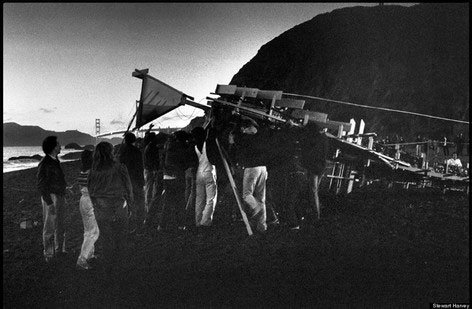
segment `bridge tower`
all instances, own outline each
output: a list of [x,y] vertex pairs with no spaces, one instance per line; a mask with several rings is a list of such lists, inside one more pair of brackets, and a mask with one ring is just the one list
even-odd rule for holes
[[95,143],[96,145],[98,141],[98,137],[97,137],[100,133],[100,119],[95,119],[95,132],[96,136]]

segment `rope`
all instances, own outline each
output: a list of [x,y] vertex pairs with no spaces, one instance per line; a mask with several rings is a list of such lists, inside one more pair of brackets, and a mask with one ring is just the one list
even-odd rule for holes
[[303,95],[294,94],[288,93],[284,93],[284,94],[293,96],[302,97],[321,100],[324,101],[343,104],[348,105],[367,108],[389,111],[407,114],[419,116],[432,118],[436,119],[449,121],[466,124],[470,124],[470,122],[453,119],[423,114],[393,109],[380,107],[370,106],[358,104],[347,102],[342,101],[334,100],[318,97]]
[[[412,145],[427,144],[429,143],[434,144],[434,141],[429,142],[427,141],[423,142],[414,142],[396,143],[383,144],[379,142],[377,143],[380,144],[384,146],[388,146],[403,145]],[[443,146],[443,142],[437,142],[438,147],[439,146]],[[448,142],[446,144],[450,145],[454,145],[456,144],[452,142]],[[463,143],[465,145],[470,143]]]
[[[179,109],[176,109],[177,116],[182,120],[186,120],[184,121],[191,119],[195,113],[196,109],[193,109],[192,114],[188,116],[188,115],[183,114]],[[186,117],[186,119],[184,119],[181,117]]]

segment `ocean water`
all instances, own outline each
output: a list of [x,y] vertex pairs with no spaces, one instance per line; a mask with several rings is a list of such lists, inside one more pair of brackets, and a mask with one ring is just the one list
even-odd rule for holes
[[[3,173],[37,167],[40,161],[25,159],[8,161],[8,159],[12,157],[25,156],[32,156],[37,154],[43,156],[44,156],[41,146],[19,146],[15,147],[3,147]],[[60,157],[68,153],[74,152],[78,152],[81,150],[65,149],[61,149],[61,153],[59,154],[59,158],[61,162],[74,161],[72,160],[64,160]]]

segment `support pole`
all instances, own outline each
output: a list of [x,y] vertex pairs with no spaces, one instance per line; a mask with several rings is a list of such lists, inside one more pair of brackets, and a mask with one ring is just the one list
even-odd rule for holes
[[[129,123],[129,124],[126,131],[123,135],[123,136],[127,133],[128,133],[132,124],[132,123],[134,120],[138,112],[138,111],[137,107],[136,110],[130,122]],[[123,138],[121,143],[118,149],[118,154],[120,151],[120,149],[122,145],[124,142],[124,138]],[[136,101],[136,103],[137,105],[139,101]]]
[[[335,172],[336,172],[337,167],[339,163],[340,162],[334,162],[334,163],[331,176],[333,176],[330,179],[329,190],[331,190],[333,182],[334,175],[335,176],[336,176]],[[337,158],[339,154],[340,150],[338,149],[336,149],[336,152],[334,157]]]
[[[341,191],[341,190],[343,179],[339,179],[339,177],[336,181],[336,195],[338,195]],[[340,163],[339,168],[338,176],[342,178],[343,176],[344,178],[345,165],[344,163]]]
[[240,211],[247,230],[247,231],[250,237],[253,233],[249,223],[245,212],[243,211],[242,206],[242,202],[240,199],[239,193],[238,193],[236,185],[232,176],[230,168],[223,154],[223,152],[219,143],[218,139],[215,139],[218,149],[224,165],[226,172],[232,188],[234,194]]
[[[136,108],[136,110],[129,124],[125,133],[126,134],[129,130],[132,124],[132,123],[134,120],[138,112],[138,108]],[[135,101],[138,102],[140,101]]]

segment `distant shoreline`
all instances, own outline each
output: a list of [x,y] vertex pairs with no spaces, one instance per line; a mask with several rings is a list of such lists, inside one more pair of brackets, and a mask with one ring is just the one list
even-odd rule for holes
[[[37,169],[37,166],[33,167],[23,168],[21,169],[8,171],[4,171],[3,174],[4,175],[11,175],[15,173],[26,172],[30,171],[31,170]],[[78,158],[76,159],[69,159],[66,161],[62,161],[61,159],[61,165],[70,164],[75,163],[81,160]],[[39,163],[39,162],[40,161],[36,162]]]

